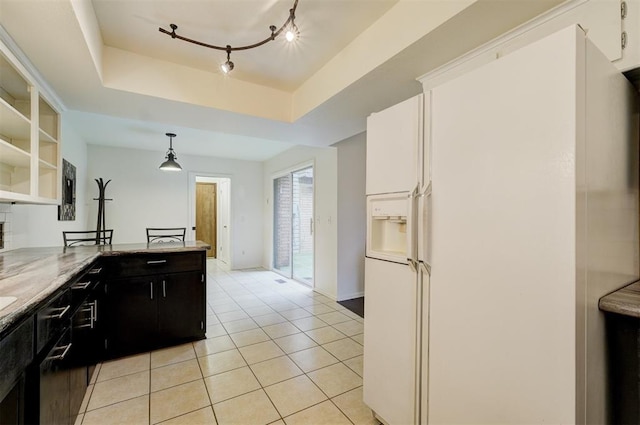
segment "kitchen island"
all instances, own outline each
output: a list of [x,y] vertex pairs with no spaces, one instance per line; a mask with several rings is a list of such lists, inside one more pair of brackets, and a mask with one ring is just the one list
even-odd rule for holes
[[53,423],[70,424],[74,422],[95,365],[103,360],[150,350],[204,338],[206,326],[206,251],[210,245],[198,241],[163,243],[17,249],[0,254],[0,423]]
[[611,412],[609,412],[609,423],[640,423],[640,280],[626,286],[603,297],[599,300],[599,309],[606,313],[606,345],[608,361],[608,395],[611,401]]

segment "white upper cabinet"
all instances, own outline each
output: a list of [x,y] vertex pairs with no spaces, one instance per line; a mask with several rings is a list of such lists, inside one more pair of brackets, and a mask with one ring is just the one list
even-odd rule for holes
[[376,194],[400,192],[411,192],[418,186],[419,178],[418,168],[421,162],[419,156],[421,151],[422,133],[422,121],[423,95],[421,94],[380,112],[371,114],[367,120],[366,184],[366,194]]
[[50,204],[56,204],[60,201],[61,191],[61,153],[59,135],[59,113],[44,96],[28,72],[5,45],[0,42],[0,201],[8,201]]

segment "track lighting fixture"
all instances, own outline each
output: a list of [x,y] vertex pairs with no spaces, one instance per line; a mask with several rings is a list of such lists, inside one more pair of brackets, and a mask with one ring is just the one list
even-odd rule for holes
[[206,43],[181,36],[176,33],[178,26],[172,23],[170,25],[171,31],[165,29],[160,26],[159,31],[170,36],[174,39],[178,39],[209,48],[219,50],[226,51],[227,55],[227,60],[220,67],[223,73],[227,74],[234,69],[234,64],[231,60],[230,56],[232,51],[247,50],[261,46],[275,39],[281,32],[285,31],[285,39],[290,42],[297,40],[299,36],[299,30],[295,23],[295,12],[298,4],[298,0],[294,0],[293,6],[289,11],[289,17],[279,29],[273,24],[268,28],[271,32],[269,36],[263,40],[250,45],[234,47],[230,45],[220,46]]

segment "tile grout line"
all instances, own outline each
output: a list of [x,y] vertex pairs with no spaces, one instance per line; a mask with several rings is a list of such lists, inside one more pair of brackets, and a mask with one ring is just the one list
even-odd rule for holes
[[[329,397],[307,373],[323,369],[324,367],[316,369],[307,372],[301,370],[302,374],[308,378],[313,384],[327,399],[318,403],[310,405],[298,411],[294,412],[286,416],[288,417],[307,409],[317,405],[323,403],[328,400],[347,418],[347,420],[353,424],[353,421],[333,402],[332,397]],[[279,316],[283,317],[286,321],[281,323],[287,322],[301,331],[295,334],[301,333],[312,339],[317,345],[323,349],[337,360],[337,363],[333,364],[341,364],[348,369],[354,372],[348,365],[344,363],[344,361],[336,357],[323,346],[324,344],[321,344],[308,335],[303,330],[299,328],[287,318],[281,315]],[[266,387],[262,385],[262,384],[251,367],[242,353],[240,352],[241,355],[247,364],[253,375],[258,383],[261,387],[261,388],[267,396],[276,410],[280,415],[281,419],[284,420],[281,412],[277,408],[269,396],[268,392],[265,389]],[[357,341],[353,341],[347,334],[342,334],[346,336],[337,340],[331,341],[326,342],[325,345],[333,342],[340,341],[347,339],[351,340],[356,343],[359,344]],[[270,334],[265,332],[263,328],[260,324],[256,323],[259,327],[257,327],[267,334],[271,341],[278,345]],[[343,333],[338,329],[333,326],[335,324],[344,323],[347,321],[342,322],[339,322],[332,324],[327,323],[327,326],[332,328],[337,331]],[[359,388],[362,385],[352,388],[341,393],[335,395],[335,398],[339,396],[355,389]],[[294,360],[289,357],[289,353],[285,353],[285,355],[276,357],[274,358],[284,357],[286,356],[289,360],[295,362],[293,363],[297,365]],[[275,385],[282,382],[286,382],[288,380],[293,379],[296,377],[292,378],[286,379],[282,381],[276,382],[268,386]],[[243,307],[238,304],[240,308],[246,314],[253,320],[253,316],[252,316],[243,309]],[[310,317],[313,317],[324,322],[321,318],[317,317],[315,314],[310,312],[313,315]],[[253,364],[258,364],[272,360],[273,359],[266,359],[260,362],[255,363]],[[233,338],[231,338],[239,352],[239,348],[233,339]],[[360,356],[358,355],[343,360],[347,360]],[[290,335],[284,335],[278,338],[284,337]],[[275,324],[265,325],[266,326],[271,326]],[[301,305],[299,308],[305,309]],[[320,313],[323,314],[332,314],[330,313]],[[354,320],[350,318],[346,321],[353,320]],[[245,346],[255,345],[254,344],[250,344]],[[360,375],[356,373],[360,378]],[[287,309],[283,311],[288,311]],[[231,334],[228,333],[230,337]],[[303,351],[302,349],[298,351]],[[297,376],[302,376],[301,374]],[[330,365],[325,367],[332,366]],[[232,399],[236,397],[230,398]]]
[[[320,302],[319,304],[315,304],[307,305],[306,307],[296,303],[293,299],[289,298],[285,295],[279,293],[277,295],[287,299],[287,303],[288,302],[296,306],[289,309],[279,310],[271,309],[273,313],[266,313],[256,315],[252,315],[245,310],[247,309],[256,308],[261,306],[244,307],[238,302],[234,296],[239,298],[244,296],[249,295],[258,299],[263,302],[266,307],[271,308],[268,304],[264,303],[261,297],[259,296],[253,291],[243,282],[236,281],[234,282],[239,285],[250,294],[243,294],[239,292],[235,294],[233,294],[225,289],[225,287],[217,282],[215,278],[211,278],[211,276],[208,276],[207,281],[208,284],[211,283],[217,287],[216,292],[219,290],[224,292],[231,302],[233,302],[238,308],[238,310],[231,310],[234,311],[242,311],[246,315],[248,319],[252,320],[257,326],[257,328],[247,329],[247,330],[229,333],[223,322],[219,320],[218,314],[213,309],[213,307],[207,300],[208,308],[212,310],[213,314],[218,322],[218,324],[222,325],[222,329],[225,331],[225,335],[219,335],[221,336],[225,336],[230,339],[233,345],[235,350],[237,350],[243,359],[246,365],[241,367],[248,367],[252,373],[252,374],[258,383],[260,387],[268,397],[272,405],[280,415],[281,420],[285,420],[284,419],[275,405],[264,389],[266,388],[262,384],[257,378],[253,370],[247,361],[246,357],[242,353],[239,349],[253,345],[258,344],[259,342],[251,344],[243,345],[241,348],[231,336],[234,333],[238,333],[256,329],[260,330],[266,334],[269,340],[261,342],[273,342],[283,353],[283,355],[268,359],[263,360],[253,364],[258,364],[281,357],[286,357],[295,364],[297,365],[289,355],[311,348],[319,347],[321,348],[330,355],[335,358],[336,362],[338,362],[334,364],[341,364],[343,365],[355,373],[356,371],[349,367],[344,361],[352,359],[357,357],[361,355],[357,355],[343,360],[337,358],[322,345],[344,340],[348,338],[352,341],[356,343],[361,346],[362,345],[351,337],[359,334],[352,335],[352,336],[344,334],[337,328],[334,327],[335,324],[344,323],[352,320],[358,322],[358,321],[351,317],[345,314],[349,318],[342,322],[337,322],[333,324],[327,323],[326,327],[330,326],[336,331],[344,335],[344,338],[340,338],[337,340],[329,341],[324,344],[320,344],[315,340],[305,333],[306,332],[296,326],[291,320],[297,320],[302,318],[290,319],[280,313],[282,312],[300,308],[308,312],[312,316],[310,316],[322,321],[315,313],[306,309],[315,305],[319,305],[331,303],[335,303],[335,301],[329,300],[329,302]],[[293,351],[289,353],[285,352],[277,343],[275,339],[283,338],[288,336],[297,335],[299,334],[304,335],[312,340],[316,346]],[[293,334],[285,335],[280,336],[276,338],[272,337],[270,334],[265,332],[264,329],[265,327],[275,325],[280,323],[287,323],[292,325],[300,331]],[[262,326],[255,321],[255,317],[257,317],[269,314],[274,314],[274,313],[281,316],[285,320],[284,322],[274,323]],[[332,400],[333,405],[337,407],[331,398],[328,397],[324,392],[308,375],[308,373],[318,370],[323,368],[319,368],[308,372],[301,370],[301,376],[303,375],[309,379],[320,391],[328,400]],[[204,374],[199,360],[200,358],[196,353],[195,359],[198,363],[199,370],[203,380],[205,379]],[[301,411],[307,409],[316,405],[322,403],[327,400],[323,400],[322,402],[314,404],[292,414],[287,416],[288,417]],[[328,306],[328,308],[331,308],[332,312],[328,312],[318,313],[316,314],[330,314],[333,312],[343,313]],[[336,395],[335,398],[347,392],[352,391],[360,387],[358,386]],[[343,412],[338,408],[339,411],[352,423],[354,422]],[[211,398],[209,394],[209,388],[205,385],[206,390],[209,397],[209,401],[211,402]],[[217,417],[215,414],[215,409],[213,409],[213,402],[211,405],[213,412],[217,422]],[[303,295],[310,299],[314,299],[313,296],[302,294]],[[281,382],[284,382],[289,379],[285,379],[285,380],[271,384],[274,385]],[[259,279],[254,282],[251,282],[251,284],[258,283]],[[217,354],[221,352],[217,353],[207,354],[207,356]],[[227,400],[229,400],[241,396],[238,395]],[[195,347],[192,343],[192,348],[195,352]],[[232,276],[228,275],[233,280],[235,280]],[[177,362],[172,364],[178,364],[182,362]],[[222,353],[229,350],[222,350]],[[149,393],[151,394],[151,389],[149,389]],[[169,365],[165,365],[161,367],[165,367]],[[358,372],[355,374],[359,376]],[[224,286],[227,286],[226,282]],[[206,315],[210,317],[210,314]],[[205,355],[200,357],[206,357]],[[273,290],[275,292],[279,292],[274,290]],[[330,365],[325,367],[332,366]],[[208,309],[207,313],[209,313]],[[248,393],[244,393],[243,395]]]

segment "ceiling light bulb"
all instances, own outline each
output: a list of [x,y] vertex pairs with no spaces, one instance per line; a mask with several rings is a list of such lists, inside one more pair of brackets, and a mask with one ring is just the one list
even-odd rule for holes
[[292,30],[288,30],[285,35],[286,40],[289,42],[290,42],[294,41],[296,37],[294,32]]
[[226,74],[233,70],[234,66],[234,64],[232,61],[228,60],[223,64],[221,66],[221,70]]

